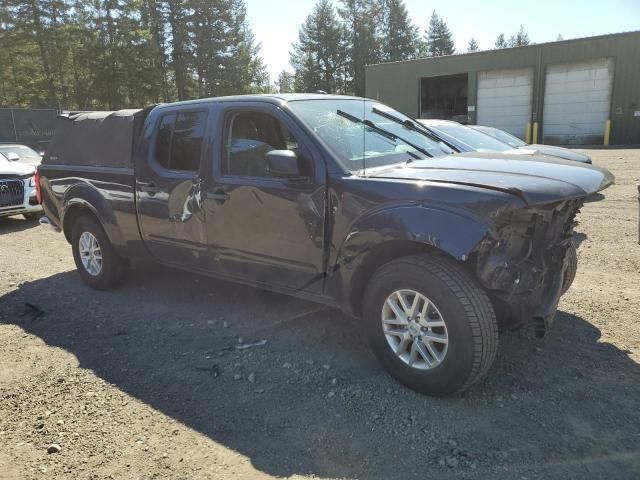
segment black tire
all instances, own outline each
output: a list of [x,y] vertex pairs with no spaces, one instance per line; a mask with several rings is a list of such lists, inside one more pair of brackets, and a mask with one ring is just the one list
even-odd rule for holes
[[[120,283],[124,275],[126,265],[122,258],[118,256],[102,227],[92,216],[81,216],[75,222],[72,228],[72,236],[71,241],[74,260],[78,271],[83,281],[92,288],[100,290],[110,289]],[[80,237],[85,231],[94,236],[98,243],[102,257],[102,266],[100,270],[96,275],[92,275],[85,267],[82,262],[80,254]]]
[[39,220],[43,215],[40,211],[35,213],[27,213],[23,214],[24,219],[27,221],[31,222],[35,222]]
[[[381,267],[374,275],[367,287],[364,298],[363,317],[373,351],[386,370],[401,383],[419,392],[434,396],[443,396],[464,391],[486,374],[495,359],[498,342],[498,332],[495,314],[489,298],[473,277],[454,261],[437,255],[422,254],[404,257],[393,261]],[[411,289],[427,297],[440,312],[445,323],[449,340],[445,357],[439,365],[427,370],[420,370],[410,366],[398,357],[387,341],[382,326],[382,308],[390,294],[400,289]]]
[[561,293],[562,296],[568,291],[576,277],[578,265],[577,250],[575,245],[572,241],[566,253],[567,256],[566,261],[567,265],[564,273],[563,282]]

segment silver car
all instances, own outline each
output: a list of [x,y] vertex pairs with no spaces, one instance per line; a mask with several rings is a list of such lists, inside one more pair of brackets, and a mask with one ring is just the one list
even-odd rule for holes
[[536,144],[528,144],[520,139],[500,129],[492,127],[476,125],[468,125],[468,127],[492,137],[516,149],[525,149],[534,151],[536,153],[579,162],[591,164],[592,162],[591,158],[587,155],[565,148],[553,146]]

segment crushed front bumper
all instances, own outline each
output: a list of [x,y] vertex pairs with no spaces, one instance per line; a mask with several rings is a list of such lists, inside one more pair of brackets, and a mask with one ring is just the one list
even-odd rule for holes
[[514,323],[531,322],[538,336],[543,336],[549,329],[554,318],[562,291],[564,273],[567,266],[567,252],[570,246],[577,214],[584,201],[579,199],[503,212],[499,215],[487,236],[475,249],[477,276],[489,293],[499,318],[507,318]]

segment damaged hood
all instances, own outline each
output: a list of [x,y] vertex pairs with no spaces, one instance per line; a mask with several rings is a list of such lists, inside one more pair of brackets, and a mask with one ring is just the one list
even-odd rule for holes
[[508,154],[469,152],[444,157],[414,161],[405,165],[398,165],[371,173],[367,172],[368,177],[449,183],[479,187],[511,193],[519,197],[528,204],[540,204],[574,198],[582,198],[604,189],[614,183],[614,177],[610,172],[604,169],[576,162],[537,156],[528,156]]

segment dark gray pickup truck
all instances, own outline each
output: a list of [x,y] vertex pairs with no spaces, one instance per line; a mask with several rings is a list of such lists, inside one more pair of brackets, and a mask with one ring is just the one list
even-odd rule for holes
[[338,307],[361,322],[382,365],[402,383],[430,395],[444,395],[465,390],[487,372],[496,354],[499,328],[530,322],[541,335],[551,326],[560,297],[575,275],[575,249],[571,244],[575,218],[586,197],[609,186],[614,178],[606,170],[571,162],[482,153],[455,154],[413,120],[373,100],[327,95],[274,95],[218,98],[162,105],[138,111],[81,113],[61,118],[38,173],[39,194],[46,214],[42,221],[64,231],[82,279],[93,288],[108,288],[119,282],[131,260],[147,256],[165,265],[285,293]]

